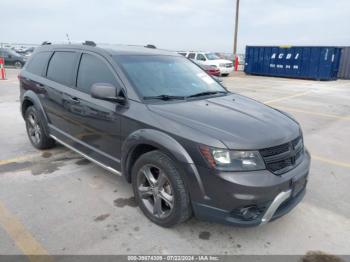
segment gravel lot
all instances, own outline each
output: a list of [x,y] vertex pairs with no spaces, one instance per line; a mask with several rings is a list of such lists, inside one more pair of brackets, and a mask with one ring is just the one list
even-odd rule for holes
[[308,191],[303,202],[285,217],[263,226],[252,228],[238,228],[199,221],[194,218],[187,222],[174,228],[166,229],[157,226],[148,221],[135,204],[131,187],[123,178],[111,174],[61,146],[41,153],[32,147],[26,135],[24,123],[19,111],[17,70],[10,68],[7,72],[8,79],[0,82],[0,254],[187,254],[297,254],[302,255],[311,250],[319,250],[327,253],[340,254],[350,254],[350,171],[350,81],[341,80],[325,82],[253,76],[248,76],[238,73],[224,79],[224,83],[229,89],[291,113],[302,125],[306,144],[312,155],[312,164]]

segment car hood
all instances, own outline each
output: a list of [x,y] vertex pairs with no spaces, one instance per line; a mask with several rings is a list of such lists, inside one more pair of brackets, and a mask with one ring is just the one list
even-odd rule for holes
[[[244,149],[249,150],[266,148],[282,144],[290,141],[297,137],[300,133],[300,129],[299,124],[287,116],[276,110],[261,103],[243,96],[234,94],[201,100],[194,100],[178,103],[167,103],[147,106],[151,111],[168,119],[179,123],[213,138],[218,139],[230,149]],[[205,140],[201,143],[207,144]]]

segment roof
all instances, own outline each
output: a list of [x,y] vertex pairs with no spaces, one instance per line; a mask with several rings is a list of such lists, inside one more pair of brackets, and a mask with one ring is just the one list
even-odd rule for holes
[[37,51],[48,51],[60,49],[71,49],[84,50],[91,51],[99,53],[103,53],[111,55],[163,55],[182,56],[173,51],[164,50],[160,49],[148,48],[142,46],[124,45],[115,45],[106,47],[100,46],[93,47],[93,46],[77,44],[55,44],[51,45],[43,45],[39,47]]

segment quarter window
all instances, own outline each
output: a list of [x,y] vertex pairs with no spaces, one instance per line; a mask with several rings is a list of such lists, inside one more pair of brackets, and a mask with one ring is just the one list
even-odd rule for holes
[[52,53],[50,52],[40,52],[42,53],[38,53],[33,56],[26,68],[28,72],[38,75],[42,75],[46,65]]
[[76,52],[65,52],[57,51],[59,52],[55,52],[50,61],[47,73],[47,78],[54,81],[64,85],[70,86],[73,85],[75,75],[75,71],[77,58],[78,56]]
[[190,59],[194,59],[195,57],[195,53],[189,53],[188,58]]
[[206,61],[206,59],[204,55],[202,54],[197,54],[197,60],[204,61]]
[[77,84],[77,88],[83,92],[90,93],[91,86],[96,83],[108,83],[117,86],[116,80],[113,74],[106,64],[100,59],[95,56],[88,54],[83,54],[80,64],[78,74]]

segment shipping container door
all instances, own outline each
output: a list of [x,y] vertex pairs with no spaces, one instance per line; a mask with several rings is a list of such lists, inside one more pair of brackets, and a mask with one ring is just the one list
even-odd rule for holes
[[327,48],[321,48],[320,51],[319,67],[318,72],[318,79],[324,79],[322,80],[330,79],[331,77],[331,73],[332,59],[334,62],[334,49],[332,48]]
[[300,72],[299,76],[302,78],[309,78],[310,73],[309,73],[311,54],[311,48],[309,47],[305,47],[301,48],[302,52],[301,51],[300,64]]
[[259,60],[259,47],[254,47],[253,50],[253,72],[257,74],[260,74],[259,69],[259,64],[258,66]]
[[317,47],[311,47],[310,49],[311,51],[309,67],[309,73],[308,77],[312,79],[316,79],[318,80],[320,79],[319,74],[320,64],[321,56],[321,52],[323,48]]
[[265,47],[264,50],[263,68],[263,74],[266,75],[270,75],[270,63],[271,59],[272,49],[271,47]]
[[257,48],[258,54],[258,64],[257,62],[258,71],[260,74],[264,74],[264,47],[259,47],[261,48]]
[[340,48],[334,48],[334,54],[333,59],[334,57],[332,64],[331,71],[332,69],[331,75],[331,79],[337,79],[340,64],[341,50]]

